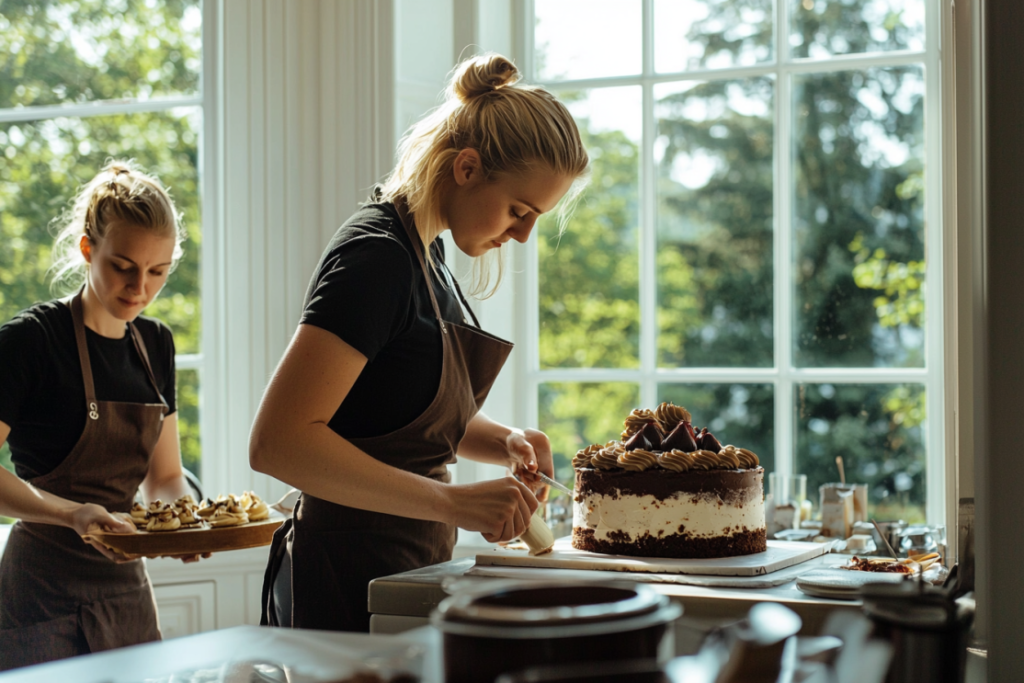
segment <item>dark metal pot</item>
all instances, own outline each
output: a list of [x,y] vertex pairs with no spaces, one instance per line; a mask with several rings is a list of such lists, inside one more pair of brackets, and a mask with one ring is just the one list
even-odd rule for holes
[[945,590],[911,581],[899,584],[869,585],[862,588],[865,612],[875,625],[875,636],[889,641],[893,647],[893,654],[886,683],[917,683],[922,680],[931,683],[962,683],[964,679],[967,651],[967,636],[974,617],[973,606],[967,602],[953,600],[951,594]]
[[631,660],[616,662],[594,662],[587,664],[563,664],[534,667],[512,674],[504,674],[497,679],[495,683],[671,683],[671,680],[656,660]]
[[530,582],[490,584],[483,588],[463,592],[445,599],[431,615],[431,621],[443,634],[445,683],[493,683],[499,675],[542,665],[649,659],[664,661],[671,658],[673,645],[672,624],[682,613],[682,607],[645,584],[582,582]]

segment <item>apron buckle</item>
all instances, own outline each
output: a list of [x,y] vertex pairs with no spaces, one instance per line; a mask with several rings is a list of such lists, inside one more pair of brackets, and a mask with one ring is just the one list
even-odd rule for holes
[[90,402],[89,407],[89,417],[93,420],[98,420],[99,417],[97,404],[94,402]]

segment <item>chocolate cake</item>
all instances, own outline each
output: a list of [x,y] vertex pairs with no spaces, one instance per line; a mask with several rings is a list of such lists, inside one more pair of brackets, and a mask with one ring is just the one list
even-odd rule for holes
[[636,410],[628,417],[620,440],[579,450],[573,460],[576,473],[572,546],[578,549],[607,554],[656,557],[691,558],[725,557],[763,552],[767,549],[763,492],[763,470],[752,452],[731,445],[723,446],[706,429],[694,430],[688,410],[663,402],[656,411]]

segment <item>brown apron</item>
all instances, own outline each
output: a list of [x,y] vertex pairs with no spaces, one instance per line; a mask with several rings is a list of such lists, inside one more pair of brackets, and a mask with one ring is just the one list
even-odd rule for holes
[[[39,523],[17,522],[12,529],[0,565],[0,670],[2,670],[161,639],[153,594],[142,560],[117,565],[87,544],[71,528]],[[80,290],[70,302],[85,390],[87,418],[81,437],[63,462],[52,471],[29,480],[37,488],[74,501],[95,503],[115,512],[129,512],[138,487],[146,475],[168,407],[156,383],[142,338],[133,324],[129,324],[131,337],[161,402],[154,404],[97,401],[95,392],[84,327]]]
[[[276,533],[264,582],[262,624],[342,631],[369,631],[368,584],[373,579],[450,560],[458,531],[451,525],[362,510],[329,502],[303,493],[292,520]],[[396,205],[427,282],[432,305],[440,327],[443,349],[443,366],[438,391],[428,408],[409,424],[384,436],[348,439],[353,445],[388,465],[447,483],[451,479],[446,465],[452,462],[470,420],[477,414],[512,348],[511,343],[483,332],[453,278],[452,283],[476,327],[443,321],[421,249],[421,240],[403,206]],[[279,569],[284,579],[291,570],[291,619],[278,619],[280,590],[275,592]]]

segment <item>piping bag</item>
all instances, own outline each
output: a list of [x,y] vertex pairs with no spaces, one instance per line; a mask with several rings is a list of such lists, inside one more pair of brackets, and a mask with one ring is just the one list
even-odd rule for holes
[[544,554],[550,552],[553,547],[555,539],[552,532],[541,515],[542,508],[539,506],[532,516],[529,526],[525,532],[520,536],[520,540],[526,544],[529,549],[529,553],[534,556]]
[[[542,514],[543,504],[540,504],[531,517],[530,523],[527,529],[519,538],[528,547],[530,555],[534,556],[544,554],[550,552],[553,547],[555,539],[553,534],[543,518]],[[526,484],[519,478],[522,483]]]

